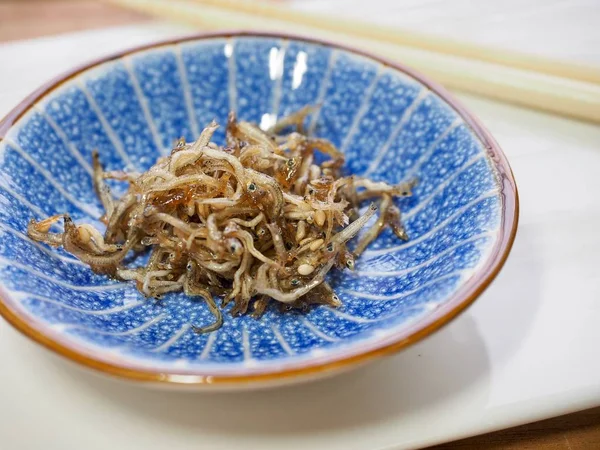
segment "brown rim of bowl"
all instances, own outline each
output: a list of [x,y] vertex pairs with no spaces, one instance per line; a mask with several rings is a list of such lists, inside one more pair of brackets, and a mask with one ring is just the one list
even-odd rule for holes
[[205,385],[238,385],[288,380],[294,377],[309,377],[349,368],[376,358],[394,353],[424,338],[440,328],[463,311],[486,289],[505,263],[514,241],[518,224],[519,206],[517,187],[509,164],[499,146],[484,126],[441,86],[402,64],[385,59],[361,50],[324,40],[283,33],[264,33],[252,31],[222,31],[175,38],[137,47],[100,58],[69,71],[46,83],[29,95],[0,122],[0,142],[15,123],[33,104],[68,80],[93,67],[140,51],[192,41],[207,39],[241,37],[266,37],[300,41],[332,47],[369,58],[386,66],[404,73],[417,80],[451,106],[472,130],[486,148],[497,172],[503,208],[498,238],[485,263],[474,276],[467,280],[445,304],[411,326],[375,342],[359,345],[357,349],[349,349],[346,354],[290,363],[288,367],[249,369],[238,375],[206,373],[187,371],[165,373],[158,370],[133,368],[104,361],[97,358],[89,351],[80,351],[42,332],[20,315],[7,306],[6,300],[9,296],[0,288],[0,314],[12,325],[23,334],[56,353],[89,368],[111,375],[131,380],[192,386]]

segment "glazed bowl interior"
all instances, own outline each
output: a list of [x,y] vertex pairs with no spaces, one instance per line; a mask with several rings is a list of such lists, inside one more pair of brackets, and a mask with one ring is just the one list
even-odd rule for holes
[[[3,316],[31,337],[75,360],[110,373],[140,380],[214,384],[273,380],[334,370],[409,344],[440,326],[469,304],[497,273],[509,249],[516,225],[516,194],[512,177],[502,153],[468,113],[447,98],[442,91],[411,72],[349,50],[298,38],[243,35],[202,37],[129,52],[80,70],[38,92],[3,123],[0,147],[0,276]],[[259,320],[246,316],[235,318],[226,313],[223,328],[210,334],[196,335],[190,326],[208,324],[212,317],[204,302],[176,293],[159,302],[144,298],[133,285],[97,275],[64,251],[33,242],[26,235],[27,221],[66,212],[77,222],[88,222],[101,228],[102,209],[91,184],[91,154],[96,148],[106,169],[143,171],[171,149],[177,137],[192,141],[213,118],[225,125],[228,112],[234,109],[240,118],[266,126],[307,104],[323,105],[307,124],[315,135],[329,139],[346,154],[346,172],[393,184],[416,177],[419,181],[411,198],[397,199],[410,240],[403,243],[386,230],[357,262],[356,271],[335,271],[330,280],[344,305],[337,309],[320,305],[306,313],[281,313],[273,307]],[[219,144],[225,139],[223,126],[214,137]],[[123,194],[123,185],[113,184],[116,194]]]

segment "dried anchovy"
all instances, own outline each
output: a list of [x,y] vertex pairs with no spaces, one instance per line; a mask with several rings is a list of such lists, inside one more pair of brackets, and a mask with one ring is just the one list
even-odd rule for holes
[[[160,158],[146,173],[104,172],[97,152],[93,154],[93,185],[105,211],[102,221],[107,225],[104,234],[87,224],[76,225],[67,214],[57,215],[38,222],[31,220],[27,234],[33,239],[56,247],[61,246],[99,273],[123,280],[133,281],[145,296],[159,298],[167,292],[181,291],[190,296],[203,298],[215,318],[212,324],[191,327],[197,334],[217,330],[223,323],[222,313],[213,296],[223,296],[222,306],[233,301],[232,315],[246,314],[250,307],[253,317],[260,317],[273,301],[283,309],[306,309],[315,303],[337,307],[342,303],[324,278],[333,266],[354,270],[355,260],[387,225],[401,239],[409,239],[401,223],[400,211],[392,198],[410,196],[415,180],[395,185],[342,174],[344,155],[328,140],[303,135],[305,119],[317,109],[308,106],[276,123],[267,133],[249,122],[238,121],[232,112],[228,117],[225,148],[210,142],[218,126],[213,120],[194,143],[177,140],[169,156]],[[366,199],[380,199],[380,213],[375,223],[363,234],[352,253],[346,245],[375,214],[378,208],[373,202],[361,216],[358,209]],[[127,254],[149,251],[150,255],[145,267],[130,268],[124,262]],[[130,189],[119,199],[114,199],[106,182],[106,178],[128,183]],[[51,226],[62,219],[65,227],[62,233],[50,232]],[[315,164],[315,151],[329,157],[321,165]],[[291,128],[296,129],[288,134],[279,134]]]

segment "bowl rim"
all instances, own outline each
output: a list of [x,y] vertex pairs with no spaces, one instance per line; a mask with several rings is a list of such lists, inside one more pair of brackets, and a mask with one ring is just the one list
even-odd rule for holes
[[240,368],[240,374],[221,374],[198,370],[171,370],[167,373],[151,367],[130,367],[121,359],[119,364],[95,357],[92,351],[79,350],[39,329],[24,316],[7,305],[9,296],[0,285],[0,315],[24,335],[55,353],[86,367],[113,376],[140,382],[187,386],[220,386],[292,382],[299,378],[315,377],[347,369],[383,356],[390,355],[417,342],[443,327],[475,301],[490,284],[502,268],[510,252],[516,236],[519,214],[519,195],[512,171],[506,157],[498,144],[483,124],[443,87],[420,73],[402,64],[363,50],[332,41],[288,33],[264,32],[249,30],[228,30],[215,32],[203,32],[162,40],[120,51],[98,58],[69,70],[45,83],[26,97],[0,121],[0,143],[10,128],[39,100],[79,74],[94,67],[139,52],[194,41],[242,37],[271,38],[304,42],[329,47],[365,57],[405,74],[419,82],[453,108],[484,146],[498,176],[499,192],[502,202],[501,223],[498,232],[498,237],[485,262],[444,304],[414,324],[382,338],[340,354],[301,360],[284,365],[250,368]]

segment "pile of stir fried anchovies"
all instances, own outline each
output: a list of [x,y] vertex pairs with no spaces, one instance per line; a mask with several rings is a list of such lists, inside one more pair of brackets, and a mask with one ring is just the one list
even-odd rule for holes
[[[183,290],[187,295],[203,297],[215,317],[214,324],[193,328],[198,334],[219,329],[223,321],[221,310],[212,295],[223,296],[223,306],[233,301],[232,315],[245,314],[251,305],[254,317],[260,317],[271,301],[279,302],[281,310],[296,308],[306,310],[312,303],[339,306],[340,301],[324,278],[333,266],[354,270],[354,261],[387,225],[401,239],[408,239],[402,225],[400,211],[391,199],[410,195],[415,181],[392,185],[355,176],[342,176],[343,156],[328,140],[306,136],[302,123],[315,108],[306,107],[280,121],[265,133],[252,123],[240,121],[231,112],[226,129],[226,145],[221,148],[210,141],[218,125],[213,121],[194,143],[178,140],[170,155],[161,158],[146,173],[105,172],[94,153],[94,185],[105,211],[102,221],[107,225],[104,234],[88,224],[75,224],[66,213],[37,222],[32,219],[27,230],[30,237],[53,246],[61,246],[97,272],[122,280],[134,280],[139,290],[148,297],[160,298],[165,293]],[[113,197],[106,183],[107,178],[129,183],[129,190],[118,201]],[[377,222],[360,238],[353,251],[348,250],[347,244],[378,210]],[[140,255],[150,249],[150,255],[144,267],[133,267],[124,261],[128,254]],[[51,225],[63,219],[63,233],[50,232]],[[373,203],[360,215],[361,202],[379,201],[379,208]],[[327,156],[322,164],[315,164],[315,151]]]

